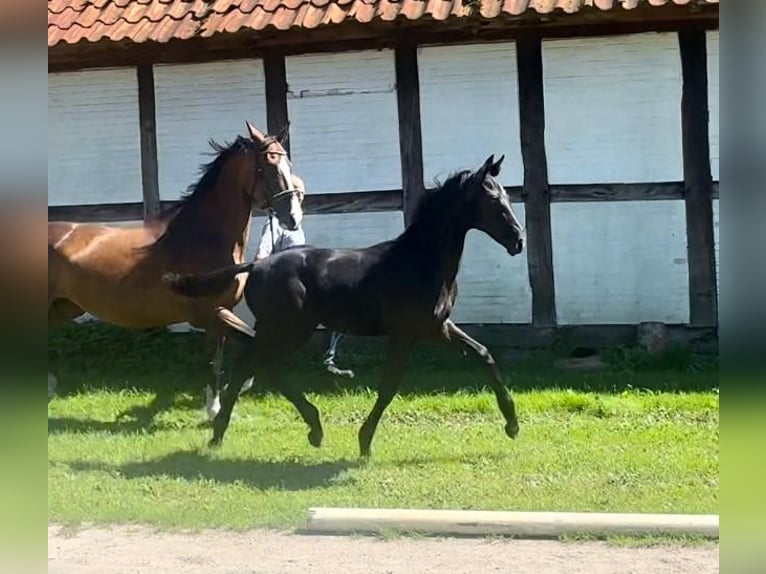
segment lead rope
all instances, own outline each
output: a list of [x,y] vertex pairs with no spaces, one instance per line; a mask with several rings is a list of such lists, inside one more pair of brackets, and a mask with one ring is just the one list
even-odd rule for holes
[[273,222],[273,218],[274,214],[273,210],[270,210],[269,215],[270,237],[271,235],[272,250],[271,254],[273,254],[275,249],[275,240]]

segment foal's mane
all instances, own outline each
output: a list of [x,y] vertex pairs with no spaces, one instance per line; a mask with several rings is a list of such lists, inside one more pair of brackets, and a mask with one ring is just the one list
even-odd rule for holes
[[454,211],[460,207],[465,193],[464,187],[471,175],[471,170],[466,169],[451,173],[443,183],[436,182],[436,188],[423,194],[418,203],[411,224],[419,223],[427,226],[438,226],[449,220]]
[[180,242],[185,242],[189,235],[198,235],[205,232],[196,222],[199,215],[199,204],[213,192],[224,165],[235,154],[243,151],[247,153],[256,150],[256,143],[250,138],[239,136],[232,142],[225,142],[221,144],[212,139],[207,140],[213,151],[206,154],[215,156],[210,162],[201,164],[199,168],[200,177],[197,181],[189,185],[176,204],[164,210],[158,215],[155,223],[162,231],[153,245],[164,243],[172,236],[181,234]]

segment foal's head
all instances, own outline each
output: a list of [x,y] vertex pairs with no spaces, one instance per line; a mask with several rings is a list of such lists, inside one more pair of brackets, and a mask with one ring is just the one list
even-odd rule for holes
[[486,233],[506,249],[510,255],[517,255],[523,250],[525,239],[525,232],[511,206],[510,199],[504,188],[496,178],[499,174],[504,155],[496,162],[492,154],[480,168],[470,175],[465,181],[464,186],[468,195],[466,209],[470,228],[478,229]]
[[290,230],[296,230],[302,222],[303,214],[301,203],[293,180],[292,167],[283,144],[286,138],[287,127],[277,136],[265,135],[247,121],[247,127],[251,138],[255,144],[258,151],[255,155],[255,182],[253,192],[253,199],[261,208],[265,208],[277,218],[281,227]]

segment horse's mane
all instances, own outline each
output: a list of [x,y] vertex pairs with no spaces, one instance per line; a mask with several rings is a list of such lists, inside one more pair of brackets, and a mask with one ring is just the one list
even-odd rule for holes
[[466,169],[451,173],[443,183],[435,180],[436,188],[423,194],[417,204],[412,220],[413,224],[418,222],[430,225],[435,225],[448,219],[454,210],[460,206],[465,184],[472,172]]
[[232,142],[225,142],[221,144],[212,139],[207,140],[213,151],[206,154],[215,156],[210,162],[201,164],[199,168],[200,178],[196,181],[189,185],[177,203],[163,210],[157,217],[153,224],[163,230],[153,244],[156,245],[167,240],[176,230],[186,228],[192,233],[197,233],[201,231],[191,224],[191,220],[197,216],[197,205],[212,192],[223,167],[232,155],[241,151],[249,152],[255,149],[256,144],[252,139],[239,136]]
[[195,182],[191,183],[183,193],[176,204],[163,210],[157,217],[163,220],[176,214],[189,204],[203,198],[214,188],[214,184],[219,176],[223,166],[232,154],[242,150],[249,151],[254,150],[255,144],[252,139],[239,136],[232,142],[225,142],[221,144],[212,139],[207,140],[213,151],[206,154],[216,156],[210,162],[200,164],[199,168],[200,178]]

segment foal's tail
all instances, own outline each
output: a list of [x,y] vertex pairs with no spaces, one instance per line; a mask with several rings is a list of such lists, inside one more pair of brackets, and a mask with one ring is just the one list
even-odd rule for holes
[[181,275],[176,273],[165,273],[162,277],[162,282],[169,286],[174,292],[190,297],[199,297],[221,293],[231,286],[231,280],[238,274],[250,271],[255,263],[252,262],[224,267],[207,273]]

